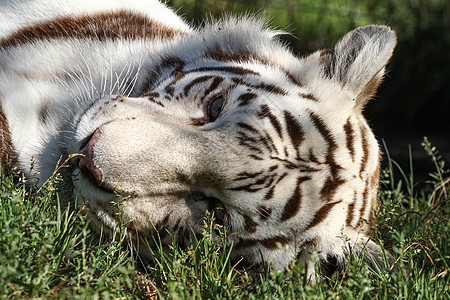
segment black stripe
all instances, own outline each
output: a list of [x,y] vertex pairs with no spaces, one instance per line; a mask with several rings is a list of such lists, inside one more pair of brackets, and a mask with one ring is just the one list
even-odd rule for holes
[[258,114],[259,119],[268,118],[270,122],[275,129],[280,138],[283,138],[281,124],[279,120],[275,115],[271,113],[270,109],[267,104],[263,104],[262,106],[261,104],[261,109]]
[[351,226],[353,220],[354,214],[355,203],[357,200],[357,195],[356,190],[354,193],[353,200],[351,204],[349,204],[348,209],[346,221],[346,225],[349,226]]
[[292,143],[294,147],[297,151],[301,144],[304,140],[304,132],[302,127],[295,117],[294,118],[290,112],[286,111],[284,111],[284,116],[286,124],[287,131]]
[[361,202],[362,200],[362,206],[360,210],[359,224],[358,224],[359,226],[363,224],[363,220],[365,216],[365,212],[367,208],[367,204],[370,200],[368,197],[369,191],[367,183],[366,184],[365,188],[363,192]]
[[308,180],[312,180],[311,179],[310,177],[299,177],[297,180],[296,186],[294,192],[288,200],[284,207],[284,209],[281,217],[281,221],[285,221],[293,217],[297,214],[301,207],[302,198],[301,183]]
[[346,145],[349,152],[351,156],[353,162],[354,162],[355,156],[354,136],[354,130],[349,117],[345,125],[344,126],[344,131],[346,135]]
[[232,80],[237,84],[247,86],[252,88],[257,89],[263,90],[267,92],[276,94],[281,95],[287,95],[288,93],[283,89],[274,85],[262,83],[258,84],[252,84],[245,81],[241,78],[233,78]]
[[207,96],[219,86],[224,80],[224,78],[222,77],[215,77],[213,81],[209,87],[205,92],[205,97]]
[[248,105],[251,101],[257,97],[257,95],[253,93],[246,93],[241,95],[240,95],[237,100],[239,102],[239,106],[244,106]]
[[266,220],[271,217],[272,209],[266,206],[260,206],[259,205],[258,210],[260,217],[261,220]]
[[258,187],[256,186],[260,186],[265,183],[266,183],[269,178],[270,180],[270,176],[266,175],[268,176],[265,176],[252,183],[249,183],[249,184],[236,187],[232,188],[228,188],[227,190],[234,191],[243,191],[252,192],[250,193],[256,192],[265,188],[264,186],[260,187]]
[[256,229],[259,224],[256,222],[250,217],[246,215],[243,215],[245,223],[245,230],[251,233],[257,232],[256,231]]
[[334,136],[332,135],[331,131],[327,126],[323,120],[321,118],[311,111],[309,111],[310,117],[313,122],[314,125],[326,142],[328,146],[328,151],[326,152],[330,153],[334,151],[337,147]]
[[244,67],[234,66],[216,66],[214,67],[202,67],[194,69],[188,70],[185,72],[190,73],[198,72],[213,71],[224,72],[239,75],[245,75],[250,74],[255,75],[259,75],[259,73],[250,69],[242,68]]
[[310,99],[308,100],[316,101],[317,103],[318,99],[315,96],[310,93],[306,94],[302,93],[298,93],[299,96],[303,98]]
[[213,75],[204,75],[206,76],[201,76],[196,78],[184,87],[184,94],[186,97],[193,86],[204,82],[207,81],[213,77]]
[[361,127],[360,128],[361,134],[361,138],[363,154],[362,161],[361,160],[360,177],[364,171],[365,172],[367,166],[369,155],[369,145],[366,137],[366,133],[365,128]]
[[5,166],[9,165],[13,167],[17,165],[17,160],[18,156],[13,144],[11,138],[8,121],[2,107],[1,102],[0,103],[0,162],[3,173],[4,171],[7,175],[9,173]]
[[335,202],[326,204],[321,207],[316,213],[313,218],[313,219],[310,223],[306,228],[305,231],[314,227],[321,223],[328,215],[331,209],[337,204],[343,201],[342,200]]
[[239,126],[239,127],[251,132],[259,135],[259,131],[250,125],[249,125],[245,123],[239,122],[238,121],[237,126]]
[[261,171],[259,172],[254,173],[244,172],[238,173],[236,178],[232,179],[235,181],[237,181],[244,180],[254,178],[263,174],[265,172]]
[[340,185],[344,184],[346,181],[338,176],[329,176],[324,183],[324,184],[320,192],[323,201],[326,202],[330,202],[332,201],[335,194]]
[[334,157],[334,154],[337,148],[337,143],[336,145],[335,139],[331,131],[323,120],[313,112],[308,110],[310,117],[313,122],[313,124],[319,132],[324,139],[327,144],[327,149],[326,162],[329,164],[332,177],[335,178],[338,176],[338,172],[343,168],[337,164]]

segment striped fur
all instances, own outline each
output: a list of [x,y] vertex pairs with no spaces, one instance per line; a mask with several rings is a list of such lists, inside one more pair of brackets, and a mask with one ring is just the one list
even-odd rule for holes
[[[376,91],[396,42],[395,33],[387,27],[375,25],[358,28],[344,36],[332,50],[323,50],[301,59],[294,56],[276,37],[280,33],[267,28],[261,20],[254,18],[228,18],[207,24],[201,28],[192,28],[158,1],[82,1],[76,5],[54,0],[35,0],[0,4],[0,158],[3,166],[8,162],[41,185],[52,174],[59,159],[78,153],[61,172],[64,180],[60,189],[66,204],[78,199],[86,203],[94,231],[112,237],[118,229],[117,211],[122,216],[130,234],[130,240],[144,259],[153,259],[141,240],[159,234],[165,246],[174,238],[182,245],[189,243],[190,227],[198,234],[206,211],[215,210],[220,223],[229,230],[234,258],[244,257],[249,264],[259,264],[262,257],[278,269],[284,269],[294,258],[304,261],[313,275],[316,261],[325,273],[333,263],[336,269],[342,268],[351,252],[362,255],[365,249],[370,253],[366,261],[372,265],[381,261],[381,249],[369,239],[369,226],[378,188],[380,151],[377,142],[361,111]],[[123,194],[126,199],[118,203],[117,193]]]

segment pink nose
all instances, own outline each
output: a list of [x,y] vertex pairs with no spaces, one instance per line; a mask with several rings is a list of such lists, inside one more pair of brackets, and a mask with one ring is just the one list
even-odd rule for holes
[[102,174],[100,170],[95,166],[94,162],[94,158],[93,149],[96,143],[100,137],[101,133],[100,129],[96,129],[95,131],[86,145],[79,153],[84,155],[79,162],[79,168],[85,176],[98,185],[102,184]]

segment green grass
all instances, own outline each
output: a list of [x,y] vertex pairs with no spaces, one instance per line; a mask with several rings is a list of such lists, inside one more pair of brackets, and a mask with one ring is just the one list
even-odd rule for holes
[[392,253],[397,259],[397,269],[385,272],[377,272],[368,268],[360,259],[352,258],[344,272],[322,280],[315,285],[307,284],[305,268],[299,263],[293,263],[287,271],[273,273],[267,268],[261,273],[237,268],[229,261],[230,248],[225,247],[226,232],[217,239],[213,239],[211,233],[215,226],[211,222],[212,216],[206,218],[202,237],[196,246],[184,251],[172,245],[174,254],[172,258],[164,257],[144,274],[136,270],[132,252],[119,240],[105,244],[90,242],[88,222],[81,212],[81,207],[61,211],[58,204],[57,178],[49,181],[39,193],[35,189],[26,187],[24,179],[0,175],[0,298],[103,298],[108,299],[113,298],[224,299],[282,299],[289,298],[318,299],[391,299],[450,299],[449,286],[449,208],[450,180],[449,173],[437,152],[425,138],[424,147],[430,156],[430,166],[434,171],[430,172],[429,182],[419,188],[414,181],[412,164],[407,172],[402,170],[387,156],[389,167],[382,173],[382,188],[379,193],[380,205],[375,213],[378,222],[374,229],[374,240]]

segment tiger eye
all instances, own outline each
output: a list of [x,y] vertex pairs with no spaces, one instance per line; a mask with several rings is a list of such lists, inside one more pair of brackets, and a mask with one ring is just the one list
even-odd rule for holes
[[210,101],[208,107],[208,117],[210,121],[210,122],[214,122],[217,119],[221,112],[223,107],[224,102],[222,96],[218,96]]

